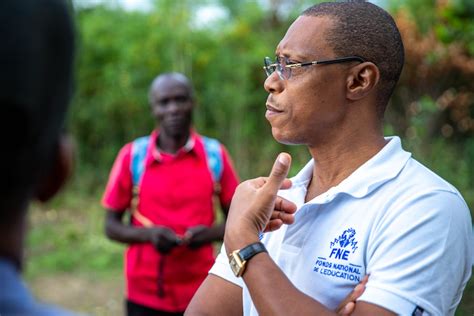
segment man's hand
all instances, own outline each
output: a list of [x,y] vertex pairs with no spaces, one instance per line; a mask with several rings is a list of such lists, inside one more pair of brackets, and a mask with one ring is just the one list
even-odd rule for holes
[[[269,232],[274,231],[280,228],[284,224],[290,225],[294,223],[294,216],[293,214],[296,209],[296,204],[294,211],[290,209],[285,210],[285,207],[291,206],[292,207],[293,203],[277,195],[275,202],[274,209],[271,214],[270,219],[265,228],[263,232]],[[288,179],[284,181],[290,182],[290,187],[292,183]]]
[[284,223],[292,223],[294,220],[293,215],[296,210],[296,204],[277,196],[277,190],[291,188],[291,181],[286,179],[291,163],[291,156],[286,153],[281,153],[275,162],[268,178],[263,177],[243,182],[237,188],[232,201],[230,208],[226,226],[225,240],[227,251],[229,251],[240,248],[258,240],[258,233],[265,231],[269,231],[277,229]]
[[350,316],[355,309],[356,301],[363,293],[368,280],[368,275],[366,275],[361,281],[353,290],[339,305],[336,310],[336,313],[340,316]]
[[184,235],[183,240],[183,244],[188,246],[188,247],[192,249],[196,249],[204,245],[209,243],[209,230],[210,228],[204,225],[200,225],[189,228]]
[[157,251],[163,254],[167,254],[175,247],[183,242],[180,237],[176,235],[174,231],[168,228],[164,227],[153,227],[149,229],[149,240],[154,246]]

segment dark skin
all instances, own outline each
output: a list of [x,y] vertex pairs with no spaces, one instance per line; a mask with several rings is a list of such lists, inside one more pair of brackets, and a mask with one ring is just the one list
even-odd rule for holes
[[[160,151],[172,154],[176,154],[186,143],[189,138],[192,124],[192,114],[195,104],[192,88],[187,78],[179,74],[168,74],[157,77],[152,83],[149,96],[152,115],[155,119],[160,130],[156,146]],[[124,215],[126,210],[110,210],[106,212],[105,232],[110,239],[126,244],[141,243],[152,243],[157,251],[163,254],[169,253],[174,247],[183,246],[195,249],[207,244],[224,239],[225,222],[209,227],[202,225],[188,228],[184,235],[178,235],[172,230],[163,226],[136,227],[124,222]],[[228,205],[220,205],[226,218],[229,207]]]
[[[380,120],[376,113],[377,102],[376,87],[380,77],[379,70],[373,63],[366,62],[346,65],[332,65],[328,67],[314,67],[295,72],[290,80],[281,80],[275,72],[266,79],[264,86],[268,93],[266,118],[271,124],[273,137],[279,142],[289,144],[301,144],[307,146],[319,169],[313,169],[313,177],[307,188],[306,202],[337,185],[385,145]],[[224,241],[228,253],[258,241],[258,232],[263,229],[276,211],[289,215],[294,213],[296,205],[289,201],[282,201],[277,196],[278,189],[288,189],[292,185],[286,177],[291,164],[291,157],[283,152],[276,160],[269,177],[250,180],[240,184],[234,195],[229,213]],[[287,277],[267,253],[258,253],[248,263],[243,278],[259,315],[337,315],[339,311],[330,310],[318,301],[299,290]],[[318,17],[300,16],[292,25],[276,49],[276,55],[299,61],[334,58],[335,54],[326,42],[325,34],[334,24],[330,17]],[[242,288],[215,275],[208,275],[188,307],[185,315],[242,315]],[[360,301],[355,306],[352,315],[395,315],[391,311],[371,303]],[[205,299],[213,296],[213,301]]]

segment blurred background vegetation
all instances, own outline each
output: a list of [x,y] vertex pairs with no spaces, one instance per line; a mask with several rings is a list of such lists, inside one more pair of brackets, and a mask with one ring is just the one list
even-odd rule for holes
[[[266,94],[263,88],[264,75],[262,64],[264,56],[273,56],[275,47],[294,18],[314,1],[269,0],[265,1],[225,0],[192,1],[154,0],[146,10],[125,10],[113,0],[97,5],[88,5],[86,0],[77,0],[72,2],[76,14],[78,41],[76,76],[76,90],[67,126],[75,141],[77,150],[76,171],[66,190],[47,206],[35,206],[31,217],[32,229],[28,242],[28,258],[27,275],[39,297],[94,314],[113,315],[121,305],[121,287],[122,246],[108,242],[102,234],[103,213],[99,201],[114,159],[121,146],[139,136],[148,134],[154,126],[147,100],[148,85],[157,74],[169,71],[183,72],[193,80],[199,104],[195,114],[195,126],[200,133],[218,138],[227,146],[242,179],[266,174],[275,156],[283,149],[294,156],[293,174],[310,158],[304,147],[286,147],[275,142],[264,117]],[[413,152],[414,156],[457,187],[473,210],[474,204],[474,55],[474,2],[470,0],[387,0],[378,2],[393,14],[405,41],[406,62],[402,76],[386,115],[385,132],[401,136],[405,148]],[[471,315],[474,311],[474,285],[469,284],[457,315]],[[75,287],[66,280],[73,275],[89,281],[77,284],[79,296],[62,301],[58,297]],[[108,288],[100,287],[108,282],[117,282]]]

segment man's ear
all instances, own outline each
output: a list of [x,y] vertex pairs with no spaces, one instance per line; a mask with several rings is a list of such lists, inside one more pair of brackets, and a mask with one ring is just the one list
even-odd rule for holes
[[44,173],[38,183],[35,196],[38,201],[45,202],[52,198],[62,187],[71,175],[73,170],[74,160],[74,147],[72,141],[68,135],[60,135],[53,158],[53,164],[50,166],[49,171]]
[[347,84],[346,82],[347,91],[346,95],[349,100],[353,100],[355,101],[363,98],[370,93],[372,93],[374,88],[378,83],[380,79],[380,74],[379,70],[377,66],[371,62],[365,62],[351,68],[349,75],[347,78]]

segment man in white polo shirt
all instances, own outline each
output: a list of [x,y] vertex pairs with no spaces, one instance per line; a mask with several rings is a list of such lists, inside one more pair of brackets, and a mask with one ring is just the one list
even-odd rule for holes
[[403,45],[398,29],[389,14],[375,5],[361,1],[318,4],[304,11],[290,27],[276,49],[276,60],[265,59],[266,80],[265,88],[269,93],[266,116],[271,125],[274,138],[281,143],[306,145],[313,158],[290,182],[286,177],[291,161],[289,154],[280,154],[269,177],[246,181],[239,186],[234,196],[227,222],[223,249],[210,273],[188,307],[187,315],[333,315],[337,305],[366,274],[370,275],[365,292],[358,298],[353,315],[453,315],[471,273],[471,217],[466,203],[455,188],[412,158],[410,153],[403,151],[399,137],[384,137],[382,131],[383,113],[401,72],[404,60]]

